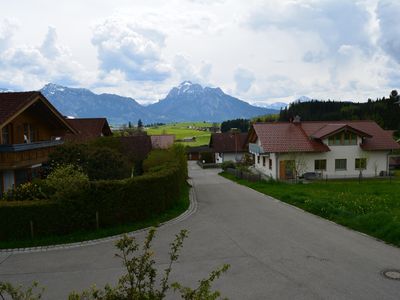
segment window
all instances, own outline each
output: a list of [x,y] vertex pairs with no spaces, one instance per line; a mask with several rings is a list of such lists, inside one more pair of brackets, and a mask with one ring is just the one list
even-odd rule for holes
[[366,169],[367,163],[367,162],[366,158],[358,158],[356,159],[355,160],[355,169],[360,170],[362,170]]
[[10,131],[10,126],[9,125],[5,126],[2,130],[2,144],[10,144],[10,140],[11,136]]
[[272,170],[272,159],[269,159],[269,169]]
[[326,160],[324,159],[322,160],[315,160],[315,169],[316,171],[320,171],[322,170],[326,171]]
[[328,138],[328,144],[331,145],[356,145],[357,143],[357,135],[351,132],[340,132]]
[[347,168],[347,160],[345,159],[335,159],[335,170],[346,170]]
[[257,164],[260,164],[260,155],[257,155]]
[[265,168],[266,164],[266,158],[267,157],[263,156],[263,165]]

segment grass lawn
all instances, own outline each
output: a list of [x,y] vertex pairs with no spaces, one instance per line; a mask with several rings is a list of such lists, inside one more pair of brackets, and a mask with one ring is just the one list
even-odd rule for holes
[[196,127],[211,127],[213,123],[193,122],[187,122],[183,123],[168,124],[156,127],[151,127],[145,129],[149,135],[164,134],[174,134],[176,137],[176,139],[182,139],[188,137],[196,137],[196,142],[181,142],[181,144],[189,146],[196,146],[209,144],[211,134],[210,132],[202,131],[190,128],[188,128],[189,126]]
[[157,226],[161,223],[172,219],[178,216],[188,209],[190,203],[189,194],[189,186],[184,192],[184,193],[175,206],[160,215],[156,215],[145,221],[131,223],[109,228],[101,228],[96,231],[84,231],[62,236],[51,236],[34,239],[20,240],[0,241],[0,249],[18,248],[29,247],[52,245],[71,243],[84,241],[102,238],[115,235],[133,231],[144,228],[153,226]]
[[365,179],[360,183],[356,180],[346,180],[322,182],[315,182],[307,184],[292,184],[280,182],[258,182],[256,183],[245,180],[236,179],[234,175],[224,173],[220,173],[224,177],[249,187],[260,192],[301,208],[307,211],[348,227],[370,235],[400,247],[400,179],[398,178],[391,181],[384,179]]

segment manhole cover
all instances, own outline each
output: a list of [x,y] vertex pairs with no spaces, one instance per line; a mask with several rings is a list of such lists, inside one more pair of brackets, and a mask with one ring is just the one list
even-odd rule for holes
[[386,278],[394,280],[400,280],[400,270],[387,270],[383,272],[383,274]]

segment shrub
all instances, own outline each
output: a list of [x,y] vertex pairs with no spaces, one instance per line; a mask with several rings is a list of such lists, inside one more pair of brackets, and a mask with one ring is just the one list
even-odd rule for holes
[[17,186],[14,190],[10,190],[3,195],[3,199],[9,201],[17,200],[17,201],[42,199],[46,198],[46,194],[44,193],[40,184],[37,183],[40,181],[30,182],[24,183]]
[[60,165],[64,165],[69,164],[79,166],[85,171],[87,165],[88,159],[88,154],[89,146],[86,144],[70,143],[66,143],[63,145],[59,146],[54,149],[52,153],[49,154],[49,161],[53,169]]
[[30,222],[32,221],[34,225],[35,236],[45,236],[53,234],[65,234],[80,230],[91,230],[96,228],[96,211],[99,215],[99,226],[106,227],[131,222],[142,221],[173,207],[186,191],[187,165],[184,152],[181,147],[173,147],[166,157],[172,160],[165,162],[159,161],[160,165],[157,171],[152,171],[140,176],[119,180],[99,180],[90,182],[87,176],[78,168],[72,165],[59,166],[48,177],[45,181],[51,201],[17,201],[0,203],[0,240],[30,238]]
[[46,180],[46,183],[49,189],[53,192],[52,199],[58,201],[62,201],[71,200],[78,196],[82,191],[86,190],[89,186],[89,179],[87,175],[83,173],[80,168],[70,164],[57,166],[49,175]]
[[235,169],[236,168],[236,164],[232,161],[225,161],[221,164],[221,168],[225,171],[229,168],[231,168]]
[[131,170],[127,163],[119,152],[110,148],[97,148],[91,149],[88,153],[88,158],[86,167],[86,171],[88,175],[91,180],[108,179],[119,179],[126,178],[130,176]]

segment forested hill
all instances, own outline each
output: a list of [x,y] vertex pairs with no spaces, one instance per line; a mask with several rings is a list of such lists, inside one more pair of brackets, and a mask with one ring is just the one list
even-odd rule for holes
[[396,91],[393,90],[389,98],[378,99],[374,101],[369,99],[368,102],[362,103],[327,101],[322,101],[314,100],[307,102],[297,102],[290,104],[288,108],[281,110],[279,119],[282,121],[289,121],[297,115],[300,116],[302,121],[341,120],[375,120],[382,128],[387,129],[396,130],[400,133],[400,105],[396,103],[400,100],[400,98]]

